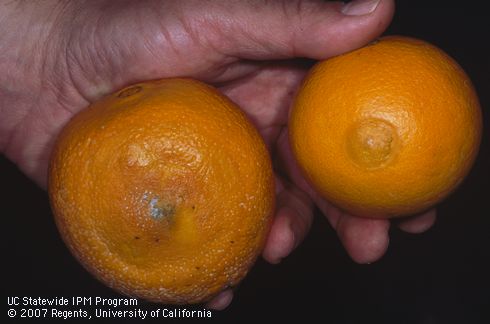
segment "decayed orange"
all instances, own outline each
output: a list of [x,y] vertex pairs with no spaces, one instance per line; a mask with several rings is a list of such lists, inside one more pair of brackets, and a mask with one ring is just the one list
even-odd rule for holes
[[72,252],[89,271],[109,286],[125,294],[163,303],[195,303],[207,300],[224,289],[235,285],[243,278],[260,253],[270,226],[274,205],[274,184],[270,158],[261,137],[239,108],[212,87],[191,79],[166,79],[133,85],[98,101],[74,117],[59,136],[50,165],[49,192],[55,219],[64,240]]
[[342,209],[358,216],[377,217],[391,217],[408,215],[423,211],[440,201],[455,189],[469,171],[477,154],[481,136],[481,113],[477,96],[468,77],[457,63],[441,50],[426,42],[411,38],[396,36],[389,36],[362,48],[318,63],[306,77],[295,99],[290,118],[290,140],[293,152],[301,169],[314,188],[328,200]]

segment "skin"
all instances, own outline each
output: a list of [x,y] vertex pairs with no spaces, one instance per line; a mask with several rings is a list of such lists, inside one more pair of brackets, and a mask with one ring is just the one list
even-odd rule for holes
[[[314,204],[327,217],[352,259],[359,263],[371,263],[380,258],[388,248],[390,220],[359,218],[342,212],[324,200],[306,183],[292,157],[287,136],[287,120],[292,97],[309,66],[297,58],[320,60],[363,46],[381,34],[391,21],[394,10],[393,0],[382,0],[376,5],[371,1],[354,1],[347,5],[337,2],[286,0],[268,1],[261,0],[171,1],[158,0],[150,1],[61,1],[57,0],[29,1],[0,0],[0,93],[0,150],[40,187],[46,188],[48,162],[54,139],[65,124],[73,115],[94,101],[129,84],[145,80],[179,76],[188,76],[213,84],[243,108],[259,130],[271,152],[276,167],[277,191],[277,204],[276,216],[263,253],[264,259],[271,263],[278,263],[302,241],[311,226]],[[435,220],[435,210],[395,222],[403,231],[418,233],[428,230]],[[216,309],[224,309],[231,302],[233,293],[228,289],[209,302],[207,306]],[[349,8],[351,15],[345,13]]]

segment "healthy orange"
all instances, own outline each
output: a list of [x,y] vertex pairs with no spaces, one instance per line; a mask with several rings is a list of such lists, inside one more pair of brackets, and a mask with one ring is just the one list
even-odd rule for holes
[[236,106],[212,87],[191,79],[167,79],[137,84],[101,99],[74,117],[60,134],[50,164],[49,193],[57,225],[65,242],[72,252],[89,271],[109,286],[125,294],[163,303],[194,303],[206,301],[227,287],[235,286],[245,275],[260,253],[270,226],[274,205],[274,186],[271,162],[265,146],[258,132]]
[[455,189],[469,171],[476,157],[481,137],[482,120],[478,99],[469,79],[460,66],[444,52],[427,42],[407,37],[389,36],[362,48],[318,63],[306,77],[295,99],[290,118],[289,132],[292,149],[299,165],[314,188],[328,200],[342,209],[358,216],[383,218],[408,215],[423,211],[440,201]]

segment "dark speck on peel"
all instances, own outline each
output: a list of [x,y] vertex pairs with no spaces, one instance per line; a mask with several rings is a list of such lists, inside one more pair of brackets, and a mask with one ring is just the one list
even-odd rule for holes
[[130,87],[123,90],[116,96],[119,98],[123,98],[128,97],[135,94],[140,92],[142,89],[142,87],[140,86],[132,86],[134,87]]

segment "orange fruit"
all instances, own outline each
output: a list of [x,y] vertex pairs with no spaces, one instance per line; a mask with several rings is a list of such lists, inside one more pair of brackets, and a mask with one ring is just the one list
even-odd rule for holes
[[246,274],[262,250],[270,225],[274,207],[274,182],[270,158],[260,135],[237,106],[210,86],[191,79],[166,79],[137,84],[105,97],[79,113],[68,123],[59,136],[51,160],[49,178],[49,194],[56,222],[62,236],[70,250],[89,271],[104,283],[124,294],[162,303],[194,303],[206,301],[227,287],[235,286]]
[[444,52],[427,42],[407,37],[389,36],[362,48],[318,63],[307,75],[295,99],[290,117],[289,134],[293,153],[306,178],[322,196],[345,211],[358,216],[386,218],[414,214],[426,210],[443,199],[457,187],[468,173],[477,154],[481,137],[482,119],[478,99],[469,79],[460,66]]

